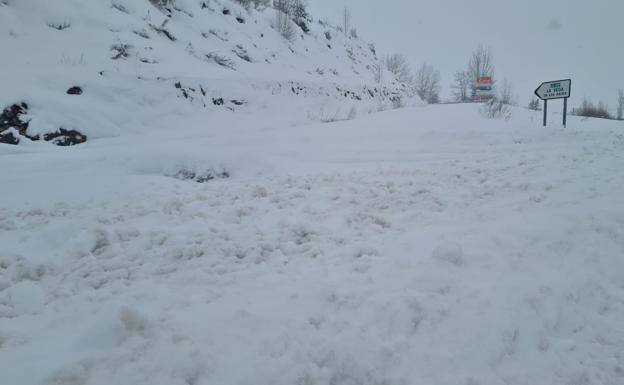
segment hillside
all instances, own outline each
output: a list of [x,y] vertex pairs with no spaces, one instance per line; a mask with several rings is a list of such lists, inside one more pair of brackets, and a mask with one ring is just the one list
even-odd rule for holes
[[[51,2],[32,0],[5,0],[0,3],[0,52],[4,52],[0,77],[3,91],[0,95],[1,109],[24,102],[28,108],[23,119],[30,122],[26,135],[33,136],[54,132],[61,128],[78,131],[91,139],[115,136],[125,133],[145,133],[201,125],[207,129],[216,125],[231,125],[247,118],[272,123],[298,124],[313,121],[332,121],[390,108],[393,104],[409,102],[405,88],[385,73],[386,83],[375,82],[374,69],[380,63],[373,46],[310,18],[307,22],[308,33],[292,23],[294,35],[290,41],[274,29],[275,13],[274,9],[247,9],[229,0],[192,1],[177,0],[173,9],[159,9],[148,1],[130,1],[66,0]],[[82,95],[67,95],[71,87],[79,87]]]

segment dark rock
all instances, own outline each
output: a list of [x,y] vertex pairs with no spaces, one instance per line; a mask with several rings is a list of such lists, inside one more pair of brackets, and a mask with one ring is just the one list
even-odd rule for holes
[[236,20],[240,23],[243,24],[245,23],[245,19],[239,16],[237,18],[236,16]]
[[224,16],[225,15],[230,15],[231,11],[229,9],[225,8],[224,8],[222,12]]
[[16,129],[20,135],[26,135],[26,131],[29,125],[29,122],[22,119],[22,115],[26,114],[29,106],[25,103],[19,103],[5,108],[0,116],[0,133],[12,127]]
[[295,19],[295,21],[294,21],[297,26],[299,26],[304,33],[309,33],[310,31],[309,27],[307,23],[304,19]]
[[81,87],[75,86],[73,87],[72,87],[67,90],[67,94],[72,95],[81,95],[83,92]]
[[213,98],[212,101],[214,105],[219,106],[223,105],[224,103],[224,99],[222,98]]
[[57,131],[52,133],[48,133],[43,136],[43,140],[51,142],[59,146],[71,146],[83,143],[87,141],[87,136],[75,130],[68,130],[61,128]]
[[[26,133],[29,126],[29,121],[24,120],[21,116],[27,114],[28,106],[25,102],[6,107],[0,116],[0,143],[5,143],[14,145],[20,143],[20,137],[24,137],[34,141],[40,140],[40,135],[31,136]],[[86,142],[87,136],[75,130],[66,130],[61,128],[57,131],[52,133],[48,133],[43,136],[44,141],[48,141],[60,146],[69,146]]]
[[19,138],[14,135],[13,131],[8,131],[0,133],[0,143],[15,145],[19,144]]

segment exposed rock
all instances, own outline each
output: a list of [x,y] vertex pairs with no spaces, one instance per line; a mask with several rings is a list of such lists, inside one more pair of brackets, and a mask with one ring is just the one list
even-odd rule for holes
[[15,131],[14,129],[10,129],[3,132],[0,132],[0,143],[15,145],[19,144],[19,136],[15,136]]
[[26,114],[28,109],[28,105],[22,102],[5,108],[0,116],[0,133],[12,127],[16,129],[20,135],[26,136],[26,131],[29,125],[28,121],[23,119],[22,116]]
[[83,92],[81,87],[75,86],[73,87],[72,87],[67,90],[67,94],[72,95],[81,95]]
[[57,132],[49,133],[45,134],[43,138],[45,140],[53,143],[59,146],[71,146],[83,143],[87,141],[87,136],[75,130],[68,130],[61,128]]

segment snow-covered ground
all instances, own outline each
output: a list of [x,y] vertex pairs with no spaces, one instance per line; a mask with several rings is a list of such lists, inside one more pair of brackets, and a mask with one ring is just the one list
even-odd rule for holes
[[[547,129],[540,126],[540,114],[516,109],[509,121],[484,119],[474,104],[421,107],[385,112],[350,121],[294,127],[252,120],[206,127],[203,119],[184,121],[183,129],[159,130],[145,136],[130,132],[67,149],[39,143],[0,146],[2,199],[0,203],[0,371],[2,384],[127,385],[275,384],[480,385],[515,384],[615,385],[624,383],[624,131],[622,123],[571,118],[567,129],[558,128],[556,115]],[[212,169],[223,177],[205,183],[174,178],[182,169],[200,174]]]

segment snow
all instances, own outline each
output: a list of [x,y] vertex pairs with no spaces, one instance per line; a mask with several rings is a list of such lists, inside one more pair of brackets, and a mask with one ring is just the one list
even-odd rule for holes
[[[2,384],[45,385],[175,384],[370,385],[621,384],[624,380],[624,204],[624,130],[621,122],[570,117],[567,129],[560,127],[561,115],[550,114],[548,128],[541,127],[541,114],[514,107],[508,120],[485,119],[478,105],[424,106],[384,73],[385,81],[376,83],[371,68],[380,61],[365,42],[344,37],[333,27],[313,22],[311,33],[288,44],[271,27],[271,11],[246,11],[227,0],[207,2],[214,8],[201,10],[197,1],[181,0],[166,25],[178,40],[173,43],[150,28],[169,19],[146,2],[115,0],[128,14],[97,0],[65,0],[50,4],[34,0],[0,0],[0,52],[12,52],[0,63],[1,107],[24,100],[29,105],[30,134],[74,127],[89,136],[87,143],[68,148],[23,139],[18,146],[0,144],[0,369]],[[235,60],[236,70],[225,69],[197,54],[218,52]],[[121,41],[134,47],[128,60],[111,60],[111,45]],[[241,61],[231,53],[241,43],[256,62]],[[406,108],[392,110],[392,96],[400,96]],[[68,22],[72,26],[59,32],[46,25]],[[64,93],[75,84],[85,91],[79,96]],[[324,31],[333,31],[332,48],[328,47]],[[148,42],[132,31],[146,29]],[[234,20],[238,12],[246,18],[245,25]],[[220,12],[225,5],[233,11],[227,17]]]
[[[624,138],[621,123],[572,118],[567,129],[556,128],[556,115],[550,128],[541,128],[539,114],[514,108],[510,121],[484,119],[475,105],[419,107],[375,114],[356,120],[298,127],[282,126],[201,129],[201,121],[183,131],[161,131],[137,141],[131,134],[94,141],[67,151],[48,146],[2,147],[3,199],[0,210],[0,370],[8,383],[33,384],[380,384],[490,384],[563,383],[619,384],[622,380],[624,335],[620,326],[624,315],[624,214],[621,197]],[[166,176],[181,166],[197,170],[224,167],[232,176],[203,184]]]

